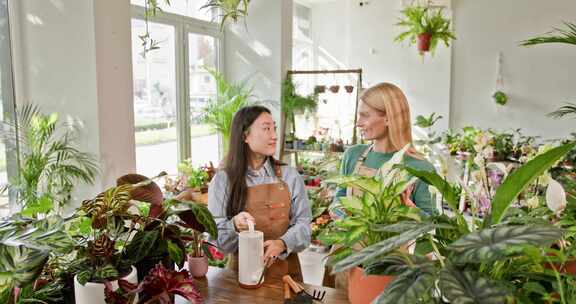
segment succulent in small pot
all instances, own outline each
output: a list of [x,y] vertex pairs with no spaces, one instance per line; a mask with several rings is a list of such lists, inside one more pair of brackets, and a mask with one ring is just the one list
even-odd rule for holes
[[329,86],[331,87],[329,88],[332,93],[338,93],[340,88],[340,86],[338,85],[331,85],[333,86]]
[[348,85],[344,86],[344,87],[347,93],[352,93],[354,89],[354,86],[350,85]]

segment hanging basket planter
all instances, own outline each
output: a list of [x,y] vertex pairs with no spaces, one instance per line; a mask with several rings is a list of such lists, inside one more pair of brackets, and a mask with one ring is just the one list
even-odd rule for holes
[[354,86],[350,85],[348,85],[344,86],[344,87],[347,93],[352,93],[354,89]]
[[338,85],[331,85],[333,86],[329,86],[331,87],[329,88],[332,93],[338,93],[340,88],[340,86]]
[[324,85],[317,85],[316,87],[315,85],[314,92],[317,94],[325,93],[326,89],[326,86]]
[[431,42],[432,34],[428,33],[422,33],[417,35],[417,47],[419,52],[422,53],[427,52],[430,50],[430,46]]

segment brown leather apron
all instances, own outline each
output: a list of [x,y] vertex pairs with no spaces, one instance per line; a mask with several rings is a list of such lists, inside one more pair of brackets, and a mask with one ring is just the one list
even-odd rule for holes
[[[255,219],[255,229],[263,232],[264,236],[264,241],[271,240],[277,240],[287,232],[290,221],[291,195],[288,186],[281,178],[281,169],[279,164],[275,164],[274,167],[276,176],[279,182],[275,183],[264,184],[248,187],[248,193],[245,211],[251,214]],[[277,259],[266,272],[265,277],[269,283],[271,279],[281,279],[284,275],[288,274],[294,279],[298,281],[303,281],[300,265],[297,253],[291,253],[285,260]],[[228,268],[238,272],[238,253],[234,253],[231,257]]]

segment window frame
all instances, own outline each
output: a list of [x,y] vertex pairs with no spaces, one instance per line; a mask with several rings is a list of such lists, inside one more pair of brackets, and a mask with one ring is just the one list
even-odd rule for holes
[[[175,49],[176,109],[177,143],[178,151],[177,161],[181,162],[192,157],[191,128],[190,113],[191,115],[190,102],[190,84],[189,61],[189,34],[205,35],[215,38],[215,43],[216,61],[215,65],[218,72],[223,73],[224,69],[224,33],[220,30],[219,23],[215,22],[207,21],[187,16],[163,11],[152,17],[148,18],[149,22],[163,24],[173,26],[175,31]],[[131,19],[146,20],[144,7],[139,5],[131,4]],[[219,152],[221,155],[222,138],[220,133],[218,133],[218,140],[220,144]]]
[[[14,124],[16,117],[16,103],[14,84],[14,80],[12,56],[12,44],[10,22],[10,11],[9,0],[0,0],[0,20],[6,20],[6,22],[0,22],[0,32],[6,39],[7,43],[0,43],[0,75],[1,87],[0,92],[2,99],[2,108],[3,106],[2,120]],[[7,175],[7,181],[19,179],[19,141],[15,139],[13,147],[9,146],[10,143],[5,142],[6,165]],[[9,198],[9,211],[10,213],[18,208],[16,199],[17,197],[15,191],[10,191],[8,196]]]

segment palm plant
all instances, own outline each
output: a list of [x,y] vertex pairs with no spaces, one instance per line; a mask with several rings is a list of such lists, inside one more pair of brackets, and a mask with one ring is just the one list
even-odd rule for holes
[[567,103],[567,104],[561,107],[557,110],[548,114],[548,116],[555,118],[560,118],[571,115],[576,115],[576,103]]
[[454,32],[451,29],[451,21],[443,16],[442,8],[434,11],[431,8],[422,6],[410,6],[403,10],[404,19],[400,19],[397,25],[408,29],[396,37],[395,41],[402,41],[408,39],[411,44],[418,42],[419,51],[423,53],[430,50],[434,51],[439,41],[442,41],[448,47],[451,40],[456,39]]
[[542,44],[556,43],[571,44],[576,45],[576,23],[564,22],[566,29],[556,28],[552,31],[544,35],[521,41],[521,46],[530,46]]
[[48,213],[53,207],[54,202],[60,207],[64,206],[70,201],[72,190],[79,182],[89,184],[94,182],[99,170],[94,155],[78,150],[75,146],[75,137],[77,132],[74,128],[59,124],[57,114],[43,115],[36,105],[27,104],[17,111],[17,124],[5,123],[0,134],[13,147],[19,147],[19,154],[20,178],[11,181],[3,190],[13,189],[18,195],[18,201],[25,209],[24,215],[35,215],[39,213]]
[[[564,22],[566,29],[556,28],[552,31],[544,35],[521,41],[521,46],[531,46],[535,45],[555,43],[568,44],[576,45],[576,23]],[[568,115],[572,115],[576,114],[576,104],[572,103],[568,103],[557,110],[553,112],[549,113],[549,116],[555,118],[560,118]]]
[[228,151],[228,144],[231,131],[232,120],[235,114],[239,109],[252,103],[252,89],[247,88],[245,82],[237,83],[231,83],[227,82],[222,74],[214,70],[206,69],[213,76],[216,81],[218,94],[215,101],[211,101],[208,106],[204,110],[204,114],[202,118],[202,122],[211,125],[216,131],[220,132],[223,138],[224,152]]
[[[364,265],[366,274],[392,275],[397,276],[373,303],[548,303],[559,299],[563,303],[569,303],[576,296],[571,277],[560,272],[550,255],[559,254],[549,247],[552,243],[562,238],[565,231],[536,217],[530,219],[524,218],[525,225],[514,224],[518,220],[510,208],[513,202],[524,189],[575,147],[576,143],[571,143],[552,149],[536,157],[508,175],[496,192],[490,213],[481,221],[466,222],[458,211],[458,192],[456,188],[435,173],[405,168],[413,175],[432,185],[443,195],[455,217],[444,215],[429,217],[420,222],[410,220],[387,226],[375,225],[369,228],[375,231],[394,232],[396,235],[349,256],[334,265],[333,272],[348,270],[358,265]],[[429,241],[430,252],[437,258],[432,260],[418,254],[409,254],[396,250],[401,245],[415,238]],[[426,233],[431,230],[436,230],[434,236]]]
[[220,27],[221,31],[223,31],[225,23],[228,19],[232,19],[235,23],[240,18],[246,17],[248,12],[248,7],[250,0],[210,0],[200,9],[211,9],[209,10],[218,9],[222,15],[218,16],[221,18]]

